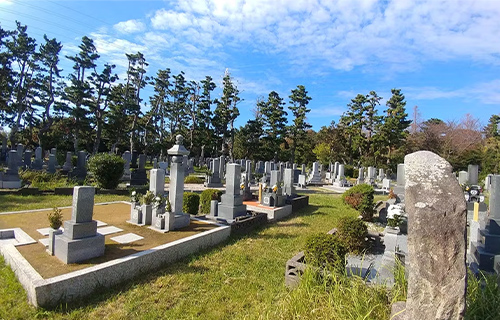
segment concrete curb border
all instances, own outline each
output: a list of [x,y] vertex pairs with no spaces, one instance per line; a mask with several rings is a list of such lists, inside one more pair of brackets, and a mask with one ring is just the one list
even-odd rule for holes
[[231,230],[230,226],[223,226],[212,222],[220,227],[158,246],[154,248],[77,271],[44,280],[12,244],[0,247],[0,253],[4,256],[6,264],[10,265],[19,281],[26,291],[30,303],[38,307],[52,307],[64,303],[69,302],[88,295],[100,288],[110,287],[178,260],[203,249],[215,246],[227,239],[230,235]]

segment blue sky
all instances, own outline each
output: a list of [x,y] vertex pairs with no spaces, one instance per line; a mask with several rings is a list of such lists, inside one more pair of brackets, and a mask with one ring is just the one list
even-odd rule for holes
[[[304,85],[312,98],[308,120],[316,131],[340,117],[348,102],[359,93],[365,94],[374,89],[383,99],[379,112],[383,110],[392,88],[400,88],[406,97],[408,116],[413,118],[413,107],[417,105],[421,120],[436,118],[459,121],[466,113],[470,113],[485,125],[492,114],[500,114],[500,0],[384,0],[255,0],[87,1],[52,1],[0,0],[0,24],[5,29],[14,29],[16,19],[28,26],[28,33],[40,41],[44,33],[63,42],[63,55],[74,55],[83,35],[93,38],[101,56],[100,63],[116,63],[118,74],[123,75],[127,62],[125,54],[141,51],[149,64],[148,75],[153,76],[158,69],[169,67],[175,75],[182,70],[189,80],[201,80],[207,75],[211,75],[219,86],[226,67],[236,80],[243,100],[239,105],[241,114],[236,125],[243,125],[251,116],[256,100],[274,90],[288,101],[289,91],[299,85]],[[63,58],[64,75],[71,70],[71,64]],[[151,91],[145,91],[145,101]]]

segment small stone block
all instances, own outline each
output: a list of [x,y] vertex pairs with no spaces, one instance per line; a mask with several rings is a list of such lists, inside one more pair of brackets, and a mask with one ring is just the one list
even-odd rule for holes
[[[45,236],[48,236],[49,234],[49,230],[53,228],[48,227],[47,228],[43,228],[35,230],[38,231],[41,235]],[[59,228],[59,230],[64,231],[64,228],[60,227],[62,228]]]
[[98,228],[100,227],[107,226],[108,224],[99,220],[94,220],[97,222],[97,226]]
[[134,242],[139,240],[143,239],[143,237],[133,233],[130,233],[119,236],[117,236],[110,239],[118,243],[123,244]]
[[71,239],[78,239],[95,236],[97,231],[97,222],[95,221],[86,222],[80,223],[76,223],[72,221],[64,221],[64,227],[65,231],[64,232],[65,236]]
[[50,246],[49,245],[49,238],[44,238],[37,240],[46,247]]
[[116,233],[123,231],[123,229],[118,228],[114,226],[108,226],[106,227],[102,227],[97,229],[97,232],[103,235],[106,235]]

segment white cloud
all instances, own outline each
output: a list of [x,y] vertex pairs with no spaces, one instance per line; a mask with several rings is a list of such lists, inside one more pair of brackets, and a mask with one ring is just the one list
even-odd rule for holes
[[500,43],[496,38],[500,31],[500,7],[493,1],[445,0],[441,1],[429,0],[410,1],[400,0],[383,1],[371,0],[341,0],[337,1],[323,0],[270,1],[262,0],[251,1],[235,0],[198,0],[196,1],[178,1],[175,8],[158,10],[150,20],[154,28],[172,32],[195,46],[200,45],[209,48],[229,46],[236,48],[246,44],[260,52],[273,53],[282,52],[287,54],[292,63],[322,68],[327,64],[329,69],[350,70],[359,66],[378,66],[385,63],[388,70],[414,70],[422,62],[428,60],[472,59],[484,63],[500,64]]
[[478,83],[468,87],[448,90],[434,87],[413,87],[403,88],[402,91],[408,99],[425,100],[460,98],[467,101],[477,101],[484,104],[500,104],[500,79],[479,83]]
[[332,107],[326,106],[328,107],[323,107],[311,109],[310,114],[309,112],[309,117],[314,118],[319,118],[331,116],[340,116],[345,112],[345,108],[330,106]]
[[125,34],[141,32],[145,30],[145,24],[142,22],[138,20],[129,20],[127,21],[119,22],[113,26],[115,30],[119,31],[121,33],[127,33]]

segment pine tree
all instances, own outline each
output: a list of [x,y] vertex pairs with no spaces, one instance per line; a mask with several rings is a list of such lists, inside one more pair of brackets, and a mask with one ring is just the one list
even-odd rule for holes
[[264,126],[264,138],[268,158],[274,157],[274,161],[278,161],[280,158],[280,145],[285,141],[287,118],[286,120],[287,113],[284,109],[285,102],[283,102],[283,98],[281,98],[277,92],[273,91],[269,93],[267,101],[262,101],[259,107],[262,114]]
[[405,98],[400,89],[391,89],[392,97],[386,102],[387,109],[384,111],[385,115],[383,123],[380,127],[380,139],[385,142],[384,145],[387,150],[387,165],[391,167],[395,165],[391,163],[392,158],[391,157],[395,149],[396,149],[403,145],[408,133],[407,129],[408,129],[412,121],[407,119],[408,115],[405,109],[406,103]]
[[96,67],[96,62],[99,57],[95,46],[92,39],[84,36],[80,45],[80,52],[74,56],[65,56],[69,59],[74,62],[73,72],[69,77],[71,84],[65,88],[65,97],[73,106],[70,113],[73,119],[73,131],[74,151],[79,152],[79,141],[81,133],[85,131],[88,126],[88,121],[87,116],[89,112],[87,106],[89,105],[92,94],[92,88],[86,76],[86,72],[92,70]]
[[299,141],[303,140],[306,134],[306,131],[312,127],[311,125],[306,122],[306,116],[311,110],[306,108],[308,104],[312,97],[307,96],[307,92],[303,85],[298,85],[297,88],[292,90],[289,97],[290,101],[290,105],[288,108],[291,110],[294,117],[293,121],[293,125],[288,127],[289,135],[290,140],[291,139],[291,158],[290,160],[293,164],[295,160],[295,152]]

